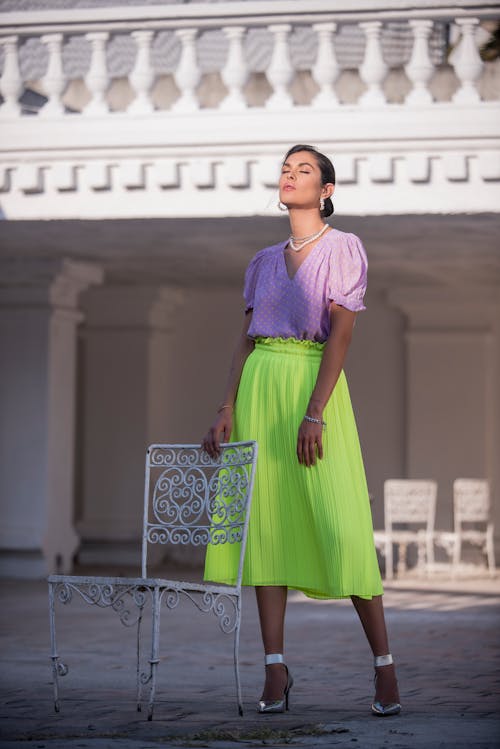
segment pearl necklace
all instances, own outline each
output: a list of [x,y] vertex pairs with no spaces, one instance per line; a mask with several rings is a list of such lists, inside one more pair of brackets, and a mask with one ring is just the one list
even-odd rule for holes
[[329,226],[329,224],[325,223],[320,231],[312,235],[302,238],[297,238],[292,235],[289,237],[288,244],[291,249],[295,252],[299,252],[308,244],[319,238],[326,230]]

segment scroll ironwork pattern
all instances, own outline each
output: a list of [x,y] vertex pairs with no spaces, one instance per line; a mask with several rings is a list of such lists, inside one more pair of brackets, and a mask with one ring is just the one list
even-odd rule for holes
[[201,591],[185,590],[181,588],[171,587],[164,589],[161,594],[167,608],[171,610],[177,608],[183,598],[190,601],[203,613],[208,613],[212,612],[218,619],[220,628],[224,633],[229,634],[235,630],[238,620],[238,606],[237,599],[233,596],[216,591],[205,590]]
[[[115,584],[111,582],[92,582],[67,582],[59,583],[55,589],[55,596],[60,603],[67,604],[72,601],[74,592],[78,594],[82,600],[91,605],[95,605],[101,608],[110,608],[117,613],[121,622],[125,626],[132,626],[136,624],[147,601],[149,591],[148,587],[131,584]],[[132,606],[136,609],[134,613]]]
[[[239,542],[242,538],[249,481],[249,462],[253,457],[252,446],[243,445],[223,450],[219,459],[215,461],[202,451],[191,448],[180,447],[156,448],[152,449],[149,460],[151,473],[154,478],[152,493],[150,520],[147,530],[148,543],[164,543],[201,545]],[[163,469],[158,477],[158,467]]]

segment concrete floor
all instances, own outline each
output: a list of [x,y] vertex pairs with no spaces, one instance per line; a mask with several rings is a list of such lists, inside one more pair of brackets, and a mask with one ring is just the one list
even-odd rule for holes
[[376,719],[368,713],[373,690],[370,652],[350,602],[313,602],[292,591],[287,614],[287,660],[296,680],[287,715],[259,716],[254,709],[262,686],[263,666],[253,591],[245,591],[240,653],[245,713],[241,719],[237,714],[232,664],[232,638],[221,634],[215,619],[198,613],[190,603],[162,615],[162,647],[156,708],[153,722],[135,711],[134,630],[121,626],[114,611],[101,611],[77,601],[57,609],[59,654],[69,666],[69,674],[61,680],[61,712],[53,712],[46,589],[45,582],[1,582],[0,634],[2,643],[0,748],[7,749],[29,746],[35,749],[151,749],[155,747],[236,747],[245,746],[358,747],[491,749],[500,745],[500,585],[497,579],[471,578],[454,582],[441,578],[428,581],[409,577],[386,586],[385,601],[392,651],[397,660],[403,712],[396,718]]

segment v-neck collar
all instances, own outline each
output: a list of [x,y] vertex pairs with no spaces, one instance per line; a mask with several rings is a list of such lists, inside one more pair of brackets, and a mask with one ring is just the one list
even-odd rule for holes
[[292,277],[289,274],[287,265],[286,261],[285,250],[289,240],[285,240],[282,247],[281,252],[282,261],[285,273],[289,281],[289,282],[293,282],[299,272],[303,266],[307,262],[310,257],[316,250],[319,245],[321,245],[324,238],[330,234],[333,229],[332,227],[321,236],[318,241],[310,251],[307,256],[303,259],[296,269]]

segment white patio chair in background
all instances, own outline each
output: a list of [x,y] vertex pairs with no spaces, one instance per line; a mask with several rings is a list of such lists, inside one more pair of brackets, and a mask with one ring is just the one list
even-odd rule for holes
[[[146,455],[141,576],[136,578],[53,575],[48,578],[49,594],[51,650],[55,710],[59,711],[59,676],[64,676],[69,668],[59,660],[56,642],[56,603],[69,604],[75,594],[87,603],[102,608],[110,608],[118,613],[121,622],[127,626],[137,626],[137,709],[141,710],[141,687],[149,683],[148,720],[152,719],[153,714],[160,647],[160,617],[162,605],[173,611],[182,599],[189,598],[201,612],[215,614],[223,633],[234,633],[234,662],[238,710],[243,714],[238,654],[241,617],[241,582],[251,499],[257,454],[257,445],[254,441],[223,444],[219,459],[213,461],[198,445],[150,445]],[[231,586],[148,577],[148,548],[155,544],[190,544],[196,547],[223,543],[239,544],[239,565],[236,582]],[[141,624],[145,606],[151,606],[152,627],[150,649],[149,668],[145,674],[141,672]]]
[[375,545],[385,557],[385,578],[390,581],[393,577],[393,546],[398,545],[398,562],[397,571],[398,575],[405,574],[407,567],[407,549],[410,544],[417,544],[417,571],[422,572],[428,571],[434,563],[433,541],[437,491],[437,482],[429,480],[389,479],[384,482],[384,531],[374,531]]
[[453,484],[454,532],[437,531],[435,535],[436,544],[444,548],[451,558],[453,576],[456,577],[461,563],[463,544],[468,543],[480,547],[481,551],[485,554],[490,575],[495,575],[494,536],[494,528],[491,516],[490,493],[489,481],[482,479],[457,478]]

